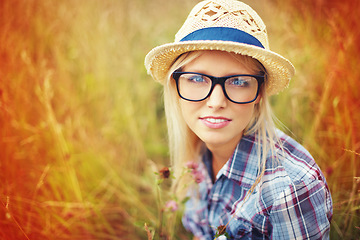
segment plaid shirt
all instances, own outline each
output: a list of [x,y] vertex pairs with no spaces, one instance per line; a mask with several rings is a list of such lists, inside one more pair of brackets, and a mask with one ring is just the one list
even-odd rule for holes
[[276,149],[277,153],[282,156],[279,161],[273,161],[273,157],[269,154],[267,158],[266,170],[261,182],[257,185],[253,193],[244,201],[245,196],[255,181],[258,174],[258,162],[257,145],[254,135],[244,136],[236,148],[233,155],[217,174],[215,183],[211,180],[212,172],[210,151],[204,154],[202,163],[200,163],[198,170],[203,172],[205,180],[200,183],[198,189],[193,188],[189,190],[190,200],[187,201],[183,219],[183,226],[200,239],[214,239],[217,227],[225,224],[227,234],[233,239],[329,239],[330,221],[332,217],[332,201],[329,189],[322,173],[309,153],[301,145],[279,130],[276,133],[283,142],[285,157],[280,149]]

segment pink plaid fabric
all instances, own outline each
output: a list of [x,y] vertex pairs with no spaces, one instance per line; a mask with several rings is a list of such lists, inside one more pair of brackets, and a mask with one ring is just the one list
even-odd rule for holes
[[258,174],[258,164],[257,143],[254,135],[244,136],[235,150],[233,155],[218,173],[215,182],[212,181],[211,154],[208,150],[204,155],[199,167],[199,171],[203,171],[205,180],[200,183],[198,189],[190,189],[189,194],[190,198],[187,202],[183,218],[183,225],[196,236],[201,239],[214,239],[217,227],[221,225],[226,225],[226,231],[231,239],[328,239],[332,214],[332,202],[331,195],[324,176],[308,151],[294,140],[279,130],[275,131],[284,145],[284,153],[277,148],[277,153],[281,156],[280,161],[276,161],[272,155],[268,153],[265,174],[253,193],[244,201],[245,196],[253,184]]

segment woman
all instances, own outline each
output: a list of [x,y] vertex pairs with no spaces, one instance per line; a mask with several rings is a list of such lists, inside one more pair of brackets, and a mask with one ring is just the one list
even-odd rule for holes
[[[279,130],[275,128],[268,98],[284,89],[288,84],[295,71],[293,65],[285,58],[269,50],[266,28],[260,17],[247,5],[235,0],[206,0],[196,5],[175,37],[175,42],[156,47],[146,56],[145,66],[154,79],[164,85],[165,110],[167,119],[171,158],[177,179],[174,185],[177,195],[183,198],[189,196],[183,218],[184,227],[193,233],[196,239],[213,239],[223,234],[232,239],[320,239],[329,237],[330,222],[332,215],[332,200],[325,178],[309,153],[299,144]],[[185,166],[191,167],[197,186],[189,184],[189,176],[182,174]]]

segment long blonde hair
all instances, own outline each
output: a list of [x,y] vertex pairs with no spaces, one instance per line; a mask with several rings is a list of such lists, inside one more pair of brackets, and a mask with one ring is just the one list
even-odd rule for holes
[[[179,104],[179,97],[176,90],[175,82],[172,78],[172,73],[178,69],[183,67],[201,55],[201,51],[195,51],[186,53],[180,56],[174,63],[168,72],[166,81],[164,81],[164,96],[165,112],[167,121],[170,155],[172,167],[175,176],[175,180],[173,184],[174,190],[178,198],[184,198],[189,181],[189,176],[183,174],[183,170],[187,161],[199,161],[204,144],[189,128],[185,122],[182,115]],[[257,140],[259,173],[257,180],[250,191],[251,192],[259,182],[265,170],[266,158],[269,152],[275,153],[275,142],[277,142],[275,131],[275,126],[271,109],[268,98],[266,94],[266,80],[260,89],[261,99],[259,103],[255,105],[255,109],[254,114],[250,122],[244,131],[244,135],[255,134]],[[260,62],[248,56],[231,54],[240,62],[251,69],[257,72],[265,73],[265,80],[266,78],[266,71]]]

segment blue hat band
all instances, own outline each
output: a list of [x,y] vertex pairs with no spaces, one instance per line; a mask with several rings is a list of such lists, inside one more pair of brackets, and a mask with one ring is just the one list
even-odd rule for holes
[[259,47],[265,49],[265,48],[258,39],[247,33],[241,30],[233,28],[225,27],[208,27],[210,28],[205,28],[197,30],[189,34],[180,40],[180,42],[187,41],[213,40],[224,41],[230,41],[234,42],[247,44]]

